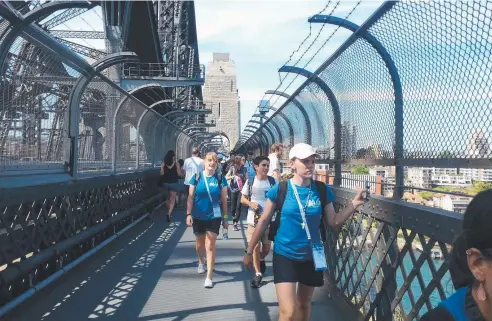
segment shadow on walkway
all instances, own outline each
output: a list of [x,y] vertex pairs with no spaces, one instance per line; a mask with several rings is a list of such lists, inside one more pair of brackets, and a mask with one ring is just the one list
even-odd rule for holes
[[[174,213],[175,222],[167,223],[162,210],[153,215],[153,220],[145,220],[88,260],[9,314],[5,319],[9,321],[55,321],[100,320],[104,321],[205,320],[278,320],[278,309],[271,271],[271,263],[267,262],[267,273],[264,279],[266,284],[258,290],[250,287],[251,273],[245,270],[241,262],[245,246],[245,231],[244,226],[239,232],[229,231],[230,240],[223,240],[220,235],[217,242],[217,260],[214,277],[215,287],[207,290],[202,286],[206,275],[198,275],[194,238],[191,228],[186,227],[183,212],[178,211]],[[311,320],[350,320],[343,317],[326,293],[326,289],[319,289],[315,293]]]

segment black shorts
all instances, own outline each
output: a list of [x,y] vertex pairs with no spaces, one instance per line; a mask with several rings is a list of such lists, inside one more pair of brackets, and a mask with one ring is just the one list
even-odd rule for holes
[[324,280],[323,271],[316,271],[312,260],[308,261],[297,261],[278,254],[274,252],[273,255],[273,265],[274,283],[296,283],[298,282],[304,285],[314,287],[322,287],[324,284]]
[[193,223],[192,225],[194,234],[197,235],[202,235],[206,233],[207,232],[211,232],[217,234],[215,235],[219,235],[222,219],[220,218],[209,220],[202,220],[193,218]]

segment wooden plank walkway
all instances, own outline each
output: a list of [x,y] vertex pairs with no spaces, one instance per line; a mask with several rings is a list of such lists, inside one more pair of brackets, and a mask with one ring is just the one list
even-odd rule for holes
[[[183,212],[178,211],[174,214],[176,221],[170,224],[166,222],[162,212],[154,214],[153,219],[144,221],[59,280],[9,314],[5,319],[9,321],[59,321],[96,320],[107,321],[208,320],[278,320],[278,309],[273,282],[271,263],[271,253],[267,259],[267,271],[264,279],[267,283],[259,289],[250,288],[251,274],[242,266],[241,261],[245,246],[245,227],[238,232],[229,231],[229,240],[223,240],[220,235],[217,245],[217,260],[214,277],[215,287],[207,290],[203,286],[205,275],[198,275],[196,271],[197,265],[194,238],[191,228],[186,227]],[[340,309],[344,305],[329,298],[328,286],[315,292],[311,320],[356,320],[356,316],[348,314],[347,309]]]

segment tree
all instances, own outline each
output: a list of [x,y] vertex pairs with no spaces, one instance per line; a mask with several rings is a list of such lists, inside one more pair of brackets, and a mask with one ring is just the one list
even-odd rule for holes
[[369,174],[369,172],[368,168],[364,165],[356,165],[352,170],[352,174],[357,175],[362,175]]

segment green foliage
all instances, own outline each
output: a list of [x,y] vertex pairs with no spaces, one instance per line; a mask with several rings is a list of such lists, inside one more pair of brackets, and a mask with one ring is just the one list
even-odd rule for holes
[[362,175],[369,174],[369,169],[364,165],[358,165],[353,168],[352,169],[352,174],[357,175]]
[[424,192],[420,192],[419,195],[422,198],[426,200],[431,200],[435,194],[435,193],[427,191],[422,191]]
[[492,189],[492,183],[482,182],[480,182],[476,181],[478,182],[473,182],[473,186],[469,188],[468,189],[468,193],[474,195],[475,195],[483,191],[490,189]]

